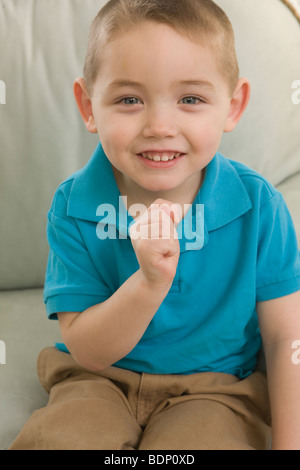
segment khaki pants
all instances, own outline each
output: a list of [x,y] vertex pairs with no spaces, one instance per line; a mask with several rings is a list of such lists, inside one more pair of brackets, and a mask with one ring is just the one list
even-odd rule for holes
[[41,383],[50,395],[48,406],[33,413],[9,450],[53,450],[65,449],[106,450],[228,450],[267,449],[270,439],[269,410],[265,375],[257,372],[242,381],[229,374],[207,372],[183,376],[179,375],[157,375],[141,374],[112,367],[98,373],[89,372],[76,364],[72,357],[53,348],[47,348],[41,352],[38,361],[38,372]]

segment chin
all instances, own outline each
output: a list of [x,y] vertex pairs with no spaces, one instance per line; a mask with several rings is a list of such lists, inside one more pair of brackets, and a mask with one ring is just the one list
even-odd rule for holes
[[166,184],[150,184],[144,187],[145,190],[155,193],[163,193],[174,190],[175,189],[174,185]]

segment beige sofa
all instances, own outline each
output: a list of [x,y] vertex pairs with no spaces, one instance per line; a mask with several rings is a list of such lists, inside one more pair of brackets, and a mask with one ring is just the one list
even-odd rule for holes
[[[73,79],[81,73],[90,22],[105,1],[96,0],[0,0],[0,250],[0,449],[6,449],[15,437],[30,414],[36,409],[46,404],[47,396],[38,383],[35,367],[37,355],[42,348],[60,340],[58,324],[47,320],[42,295],[48,249],[46,237],[46,218],[54,191],[62,180],[85,164],[97,143],[97,138],[86,131],[75,105],[72,89]],[[244,118],[234,133],[225,136],[220,149],[226,156],[244,162],[264,175],[283,192],[293,217],[300,238],[300,25],[289,8],[280,0],[217,0],[231,18],[236,32],[238,56],[240,60],[241,74],[247,76],[252,84],[252,97]]]

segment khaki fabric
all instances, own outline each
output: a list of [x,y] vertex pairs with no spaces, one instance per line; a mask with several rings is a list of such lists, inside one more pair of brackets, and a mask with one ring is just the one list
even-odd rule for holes
[[72,357],[53,348],[47,348],[41,352],[38,361],[38,372],[41,383],[50,395],[48,405],[32,415],[17,438],[11,446],[10,450],[182,450],[266,450],[270,441],[269,409],[265,376],[259,371],[242,381],[229,374],[217,373],[201,373],[183,376],[141,374],[112,367],[98,373],[89,372],[76,364]]

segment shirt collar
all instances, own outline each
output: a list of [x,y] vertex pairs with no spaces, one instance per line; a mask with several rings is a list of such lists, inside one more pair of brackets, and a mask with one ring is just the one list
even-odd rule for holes
[[103,150],[101,144],[99,144],[88,162],[83,168],[73,175],[73,180],[68,205],[67,214],[73,217],[93,222],[99,222],[99,215],[97,215],[97,210],[100,205],[111,205],[118,208],[120,193],[114,177],[112,167]]
[[224,226],[248,212],[253,207],[247,191],[234,165],[227,159],[218,153],[216,155],[206,168],[205,180],[199,192],[198,197],[205,208],[205,222],[208,232],[218,229]]
[[[189,243],[190,249],[200,249],[208,243],[208,233],[218,229],[238,218],[250,210],[252,206],[251,201],[243,183],[233,164],[218,152],[207,167],[204,182],[193,204],[192,228],[195,230],[197,207],[204,207],[204,213],[200,217],[204,215],[204,227],[199,233],[195,231],[195,237],[194,248],[192,248],[193,242]],[[112,167],[103,150],[101,144],[99,144],[89,161],[81,170],[74,175],[68,205],[68,215],[77,218],[94,222],[99,222],[99,214],[97,210],[100,205],[105,209],[105,205],[114,207],[116,212],[108,211],[104,223],[115,225],[123,235],[128,234],[129,226],[133,221],[132,217],[128,214],[127,227],[125,218],[126,210],[113,174]],[[185,251],[188,241],[184,235],[185,230],[180,230],[183,236],[180,240],[181,251]],[[122,216],[118,217],[120,211]]]

